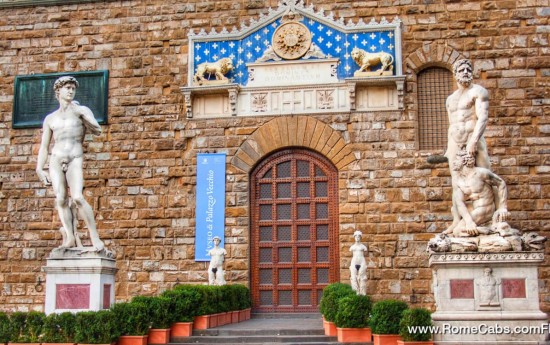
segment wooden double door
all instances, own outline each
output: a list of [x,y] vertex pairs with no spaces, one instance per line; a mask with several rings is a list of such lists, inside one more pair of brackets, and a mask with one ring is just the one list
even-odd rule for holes
[[338,172],[331,162],[324,157],[312,151],[301,149],[287,149],[273,154],[264,159],[251,173],[251,287],[254,310],[261,312],[304,312],[317,311],[323,288],[330,283],[338,280]]

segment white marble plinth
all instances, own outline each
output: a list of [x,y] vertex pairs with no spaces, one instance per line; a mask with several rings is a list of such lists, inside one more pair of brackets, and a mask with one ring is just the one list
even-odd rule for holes
[[432,286],[436,304],[436,311],[432,315],[435,326],[440,328],[434,335],[434,341],[439,344],[538,344],[547,340],[550,328],[547,315],[539,310],[538,267],[544,260],[544,254],[540,252],[506,252],[504,253],[432,253],[429,261],[433,271],[433,279]]
[[116,266],[114,259],[95,253],[84,253],[80,256],[76,253],[67,255],[56,255],[52,254],[47,260],[47,265],[42,268],[46,274],[46,289],[45,312],[47,314],[69,311],[74,312],[86,310],[95,310],[108,309],[114,302],[114,293]]

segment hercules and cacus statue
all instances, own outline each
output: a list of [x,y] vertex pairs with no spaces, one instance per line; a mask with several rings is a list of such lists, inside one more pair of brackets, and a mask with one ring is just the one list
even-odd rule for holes
[[546,238],[534,232],[524,234],[519,230],[512,228],[508,222],[511,216],[507,208],[507,189],[505,181],[491,170],[487,147],[483,134],[488,120],[489,96],[487,90],[481,86],[473,83],[473,68],[470,60],[462,59],[454,63],[453,70],[458,89],[447,98],[446,105],[449,119],[448,146],[445,155],[449,161],[452,189],[452,208],[453,222],[447,229],[429,241],[427,251],[432,252],[491,252],[543,250]]

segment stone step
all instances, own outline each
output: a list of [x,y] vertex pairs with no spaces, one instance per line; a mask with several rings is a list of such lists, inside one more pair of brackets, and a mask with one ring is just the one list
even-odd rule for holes
[[[253,313],[251,319],[240,323],[232,324],[204,330],[193,330],[193,336],[184,338],[172,338],[170,345],[185,344],[218,345],[222,344],[227,345],[237,344],[256,345],[273,345],[277,344],[292,345],[333,345],[338,344],[336,337],[325,337],[320,313]],[[369,345],[373,343],[351,343],[351,345]]]
[[299,336],[320,335],[324,335],[324,329],[282,329],[275,327],[271,329],[234,329],[214,328],[203,330],[193,330],[193,336],[262,336]]
[[242,343],[251,344],[255,343],[264,344],[274,343],[281,344],[281,343],[288,344],[336,344],[337,342],[335,337],[328,337],[323,335],[291,336],[281,335],[277,336],[263,335],[245,335],[247,336],[239,335],[234,336],[193,336],[185,338],[178,338],[176,343],[175,338],[172,339],[172,343],[177,344],[188,344],[192,343],[199,344],[221,344]]

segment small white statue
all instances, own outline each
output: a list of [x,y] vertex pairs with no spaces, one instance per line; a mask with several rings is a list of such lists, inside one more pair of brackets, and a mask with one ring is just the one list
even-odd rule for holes
[[352,259],[350,264],[351,282],[352,289],[359,295],[366,295],[367,273],[367,263],[365,257],[366,254],[368,254],[368,250],[366,246],[359,241],[361,241],[362,233],[361,231],[355,231],[354,233],[355,243],[349,248],[352,253]]
[[211,258],[210,263],[208,269],[209,285],[225,285],[226,283],[224,276],[225,272],[224,273],[223,266],[224,258],[227,253],[225,249],[219,246],[221,242],[221,238],[217,236],[213,237],[214,248],[208,251],[208,254]]
[[[55,95],[60,104],[59,108],[47,116],[43,122],[42,137],[38,155],[36,170],[39,180],[47,186],[51,185],[55,194],[55,202],[62,226],[61,231],[63,238],[63,243],[59,248],[64,250],[77,248],[82,251],[102,251],[109,253],[104,248],[104,244],[100,239],[96,227],[93,210],[83,195],[84,180],[83,175],[83,158],[84,154],[82,143],[87,130],[96,135],[101,134],[101,128],[90,109],[80,105],[74,99],[75,93],[79,84],[75,78],[70,76],[63,76],[56,80],[54,84]],[[83,248],[76,230],[78,225],[77,212],[84,221],[89,231],[92,247]],[[49,147],[53,137],[53,144],[49,164],[49,173],[43,170],[48,158]]]

